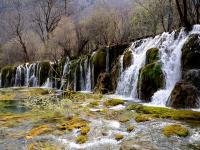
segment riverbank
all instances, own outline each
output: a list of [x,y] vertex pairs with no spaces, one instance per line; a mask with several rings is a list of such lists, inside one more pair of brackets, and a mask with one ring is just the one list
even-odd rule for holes
[[[0,113],[0,149],[19,149],[23,148],[32,150],[33,149],[70,149],[74,150],[79,149],[96,149],[100,150],[107,149],[126,150],[131,148],[140,149],[147,149],[198,149],[200,145],[200,126],[199,121],[200,113],[188,110],[178,110],[163,108],[145,106],[135,103],[133,104],[127,101],[123,101],[118,99],[112,99],[100,94],[81,93],[77,92],[67,91],[58,96],[58,95],[51,92],[51,90],[38,89],[12,89],[13,93],[29,94],[28,95],[23,101],[23,105],[27,110],[16,113],[11,111]],[[29,95],[35,91],[43,91],[47,91],[31,95]],[[1,92],[9,93],[10,89],[3,89]],[[6,105],[0,105],[1,109],[6,106],[8,108]],[[20,97],[17,101],[21,101]]]

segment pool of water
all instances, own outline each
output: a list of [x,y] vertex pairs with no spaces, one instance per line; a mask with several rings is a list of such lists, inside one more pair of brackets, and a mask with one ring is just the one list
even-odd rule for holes
[[25,105],[24,105],[22,100],[0,100],[0,113],[23,113],[29,110],[28,109]]

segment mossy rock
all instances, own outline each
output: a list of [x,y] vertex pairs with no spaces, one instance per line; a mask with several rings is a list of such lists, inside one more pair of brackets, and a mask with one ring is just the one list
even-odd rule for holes
[[127,131],[128,132],[132,132],[135,128],[135,126],[131,125],[133,126],[128,126]]
[[175,135],[179,136],[180,137],[185,137],[189,135],[189,133],[188,129],[178,124],[173,124],[175,125],[170,125],[163,128],[163,134],[168,137]]
[[157,62],[159,59],[159,49],[157,48],[153,48],[149,49],[146,53],[146,64],[149,64]]
[[110,99],[112,100],[108,100],[104,102],[104,105],[108,107],[111,106],[116,106],[121,104],[122,106],[124,104],[124,100],[118,99]]
[[182,63],[182,68],[183,70],[192,69],[200,69],[200,42],[199,35],[197,34],[193,34],[193,36],[192,34],[184,45],[182,49],[182,59],[181,57]]
[[97,101],[92,101],[94,102],[90,102],[89,107],[95,107],[99,106],[99,102]]
[[2,87],[12,87],[13,86],[15,81],[15,77],[16,67],[14,66],[6,66],[1,69]]
[[130,50],[126,50],[128,51],[125,51],[123,59],[123,69],[127,69],[132,63],[133,55],[132,56],[132,51]]
[[47,125],[44,125],[40,126],[36,128],[34,128],[30,131],[29,132],[27,136],[25,137],[27,141],[28,140],[34,138],[36,136],[46,132],[50,130],[49,126]]
[[132,104],[127,106],[127,110],[134,110],[138,113],[139,113],[152,116],[155,118],[166,118],[176,120],[180,120],[188,122],[195,121],[199,122],[200,124],[200,112],[196,112],[191,110],[180,110],[165,108],[160,107],[144,106],[140,104]]
[[152,118],[150,116],[146,115],[138,115],[135,117],[135,121],[139,123],[140,122],[144,122],[152,120]]
[[46,81],[49,75],[50,70],[51,66],[49,61],[43,61],[45,62],[41,62],[39,63],[41,67],[41,70],[39,76],[40,74],[39,80],[40,78],[40,82],[39,85],[42,86]]
[[90,128],[88,127],[82,127],[80,133],[81,131],[81,135],[87,135],[90,130]]
[[123,139],[124,137],[124,135],[120,134],[116,134],[115,137],[116,140],[119,141]]
[[167,106],[175,108],[199,108],[198,89],[197,91],[196,87],[191,84],[191,83],[183,81],[177,82],[174,88],[171,93],[170,97],[167,103]]
[[76,143],[79,144],[83,144],[87,142],[88,138],[86,135],[79,135],[76,139]]
[[138,88],[139,98],[145,101],[150,101],[151,99],[151,98],[155,92],[164,87],[164,76],[162,70],[161,64],[156,62],[156,63],[149,64],[142,68],[140,72],[139,79],[139,83]]

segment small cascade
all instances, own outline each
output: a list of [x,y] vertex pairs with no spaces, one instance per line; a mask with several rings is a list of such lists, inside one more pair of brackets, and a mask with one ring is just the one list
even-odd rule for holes
[[90,63],[89,61],[88,66],[89,64],[87,73],[86,78],[86,91],[92,91],[92,85],[91,72],[91,68]]
[[23,79],[24,67],[21,65],[17,67],[15,77],[15,86],[14,84],[15,87],[20,86],[24,85],[23,84]]
[[77,69],[76,67],[74,74],[74,80],[73,78],[74,82],[73,80],[74,84],[74,91],[77,91]]
[[109,47],[107,47],[106,50],[106,71],[108,74],[110,69],[109,68]]
[[70,61],[68,56],[66,59],[66,60],[63,70],[61,81],[61,84],[60,89],[62,89],[64,85],[66,82],[66,81],[65,77],[69,70]]
[[[155,39],[150,38],[139,41],[142,43],[139,47],[137,45],[138,41],[133,43],[129,50],[132,51],[133,56],[132,65],[121,73],[120,79],[119,79],[116,91],[117,96],[118,95],[123,95],[123,96],[136,98],[137,96],[137,89],[136,91],[137,86],[137,82],[140,68],[141,68],[144,66],[146,57],[146,52],[152,45],[153,47],[153,43],[157,43],[156,42],[159,38],[160,37],[156,37]],[[121,60],[121,66],[123,66],[123,55],[120,60]],[[123,69],[122,67],[121,72]]]
[[48,77],[46,83],[41,87],[45,88],[53,88],[53,84],[50,78],[49,79]]
[[85,82],[84,77],[84,72],[81,61],[80,63],[80,67],[79,65],[80,69],[80,79],[79,83],[81,88],[81,91],[85,91],[85,84],[84,80]]

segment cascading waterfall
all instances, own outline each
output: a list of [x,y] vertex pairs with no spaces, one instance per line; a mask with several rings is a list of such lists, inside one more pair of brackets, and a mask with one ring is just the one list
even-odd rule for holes
[[181,78],[181,60],[182,52],[181,50],[184,44],[188,39],[190,35],[195,33],[200,34],[200,27],[199,25],[195,25],[197,26],[194,26],[192,31],[188,34],[182,29],[177,39],[174,39],[175,35],[174,31],[172,34],[166,33],[166,40],[162,45],[162,47],[160,47],[160,57],[162,64],[162,69],[165,74],[165,80],[166,84],[164,89],[158,91],[153,95],[151,105],[161,106],[165,106],[168,99],[175,85]]
[[91,74],[91,69],[90,62],[88,62],[88,70],[86,76],[86,91],[91,91],[92,89],[92,84],[91,81],[92,83]]
[[[139,41],[134,42],[130,48],[129,50],[131,50],[133,55],[132,65],[128,68],[125,70],[123,70],[123,54],[120,59],[121,73],[118,83],[117,87],[116,92],[117,95],[121,95],[127,97],[138,98],[137,88],[138,82],[139,70],[145,65],[146,55],[147,50],[151,48],[158,48],[159,50],[160,57],[160,61],[162,65],[162,71],[164,72],[165,78],[165,88],[158,91],[153,95],[151,104],[159,106],[165,106],[168,99],[175,85],[181,78],[181,57],[182,53],[181,50],[184,44],[187,40],[190,35],[196,33],[200,34],[200,26],[198,25],[197,24],[189,34],[184,31],[184,29],[181,30],[177,38],[175,38],[175,32],[169,33],[164,33],[161,35],[157,36],[154,38],[150,38]],[[141,42],[140,46],[136,46],[138,42]]]
[[[126,97],[138,98],[137,97],[137,84],[139,72],[140,68],[141,68],[145,65],[146,55],[146,51],[150,48],[155,46],[161,37],[157,36],[153,39],[151,38],[140,40],[141,44],[142,45],[138,46],[138,41],[134,42],[130,48],[129,50],[132,51],[133,58],[132,61],[132,65],[121,73],[120,79],[119,79],[116,91],[117,96],[118,95],[122,95]],[[121,61],[123,61],[123,54],[121,57]]]

